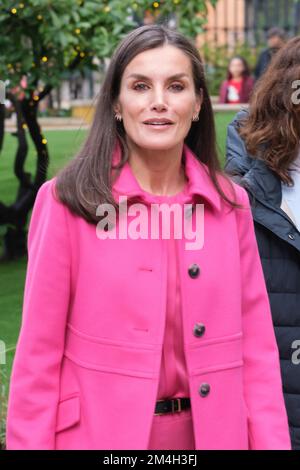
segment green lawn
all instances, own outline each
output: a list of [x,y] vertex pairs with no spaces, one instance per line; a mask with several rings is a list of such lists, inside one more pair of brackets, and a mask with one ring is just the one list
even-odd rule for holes
[[[2,387],[2,394],[7,395],[8,389],[8,384],[15,347],[20,327],[22,308],[23,295],[26,267],[26,258],[18,261],[0,263],[0,340],[4,341],[7,350],[6,359],[6,365],[0,365],[0,386],[1,384],[1,377],[5,387]],[[76,154],[86,134],[85,130],[75,131],[66,130],[62,131],[48,131],[44,133],[48,141],[50,156],[50,161],[48,175],[49,178],[53,176],[60,167]],[[15,196],[17,187],[15,178],[13,172],[13,162],[16,146],[16,138],[9,133],[6,133],[4,147],[0,157],[0,201],[7,203],[12,203]],[[235,113],[216,113],[216,120],[218,144],[220,151],[222,165],[224,161],[224,156],[226,133],[227,126],[233,117]],[[26,165],[26,169],[34,173],[35,163],[35,153],[32,145],[31,145]],[[0,226],[0,249],[2,252],[2,237],[4,232],[4,228]],[[3,410],[0,403],[0,417],[3,416]],[[1,404],[5,409],[5,397]]]

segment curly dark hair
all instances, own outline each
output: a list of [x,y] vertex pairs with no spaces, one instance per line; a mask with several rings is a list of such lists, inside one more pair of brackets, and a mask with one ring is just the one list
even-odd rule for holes
[[292,185],[293,181],[289,174],[288,169],[291,163],[296,157],[299,149],[300,135],[300,99],[297,99],[297,94],[300,95],[300,90],[296,91],[300,84],[300,35],[289,40],[276,54],[272,59],[267,69],[257,82],[252,94],[249,105],[249,113],[239,126],[239,133],[243,139],[248,152],[255,158],[263,159],[269,168],[275,172],[284,183]]

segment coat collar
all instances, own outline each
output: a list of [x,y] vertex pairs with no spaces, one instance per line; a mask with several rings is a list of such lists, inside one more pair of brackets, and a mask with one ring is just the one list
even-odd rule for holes
[[257,159],[246,174],[241,180],[241,184],[252,194],[253,200],[251,206],[253,218],[256,222],[265,227],[286,242],[295,248],[300,252],[300,236],[299,231],[291,219],[281,207],[282,198],[281,179],[266,165],[264,161]]
[[[209,203],[217,210],[221,210],[221,203],[220,196],[214,186],[210,177],[207,165],[200,161],[188,146],[184,143],[182,156],[185,167],[185,172],[188,179],[187,193],[188,199],[201,196],[200,197],[205,199]],[[149,198],[146,197],[147,194],[140,186],[132,171],[131,167],[128,161],[127,161],[122,168],[119,174],[113,184],[113,189],[112,189],[114,196],[125,195],[129,198],[136,197],[140,197],[146,202],[151,199],[151,194]],[[119,143],[117,140],[113,154],[113,165],[121,161],[121,148]]]
[[250,169],[242,179],[243,183],[246,183],[250,190],[252,189],[256,197],[262,201],[266,202],[270,205],[279,208],[281,203],[281,180],[273,171],[269,169],[264,161],[259,159],[255,159]]

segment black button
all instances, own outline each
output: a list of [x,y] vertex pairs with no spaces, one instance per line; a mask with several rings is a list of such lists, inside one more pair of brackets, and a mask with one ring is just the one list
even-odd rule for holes
[[205,325],[201,323],[196,323],[194,327],[194,328],[193,332],[195,336],[200,337],[204,334],[205,330]]
[[296,239],[295,238],[293,234],[289,234],[288,237],[292,240]]
[[191,278],[195,278],[199,276],[200,270],[199,266],[196,264],[194,264],[189,267],[188,272]]
[[209,394],[210,390],[210,385],[208,383],[204,383],[202,384],[201,385],[201,386],[199,390],[199,392],[202,397],[206,397]]

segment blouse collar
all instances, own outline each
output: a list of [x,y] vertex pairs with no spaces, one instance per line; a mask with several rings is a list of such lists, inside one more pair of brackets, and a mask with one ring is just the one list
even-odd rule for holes
[[[214,186],[209,173],[208,166],[199,160],[189,147],[184,142],[183,151],[183,162],[185,166],[185,172],[187,179],[187,189],[185,192],[187,199],[193,198],[194,195],[203,198],[213,207],[217,210],[221,210],[221,197]],[[120,195],[125,195],[129,198],[138,197],[142,198],[146,202],[151,202],[151,193],[148,197],[146,192],[142,189],[132,171],[129,161],[126,161],[113,184],[113,190],[114,197],[118,197]],[[117,140],[113,154],[113,164],[120,162],[122,156],[119,141]]]

